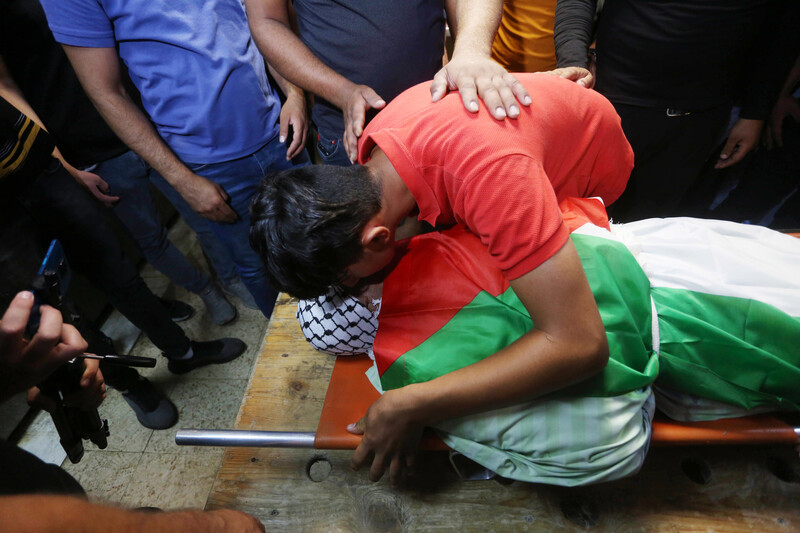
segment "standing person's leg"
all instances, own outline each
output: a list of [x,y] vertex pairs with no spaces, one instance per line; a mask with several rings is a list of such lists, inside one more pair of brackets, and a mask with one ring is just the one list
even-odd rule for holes
[[174,282],[193,293],[197,293],[209,283],[210,279],[201,271],[193,266],[186,258],[168,239],[149,189],[148,168],[136,154],[129,151],[119,156],[100,163],[88,170],[101,176],[110,186],[109,195],[119,196],[119,200],[111,209],[131,235],[141,250],[146,260]]
[[189,350],[190,342],[180,327],[172,321],[166,309],[149,289],[139,275],[135,266],[125,254],[115,235],[110,231],[105,215],[91,196],[77,184],[67,172],[60,167],[43,174],[29,185],[25,201],[35,220],[61,241],[71,266],[84,274],[104,290],[111,304],[147,335],[157,347],[170,356],[180,356]]
[[[136,369],[128,366],[111,363],[105,360],[100,362],[100,367],[107,385],[117,390],[132,409],[141,425],[150,429],[166,429],[173,426],[178,421],[178,412],[175,406],[164,393],[159,390],[148,380],[140,375]],[[66,303],[67,312],[74,318],[73,323],[88,344],[88,352],[98,354],[114,354],[118,353],[111,339],[107,336],[92,322],[88,320],[71,305]]]
[[616,109],[621,118],[624,132],[634,151],[635,163],[625,191],[619,199],[608,208],[609,215],[617,222],[625,222],[644,218],[674,215],[685,193],[690,190],[706,164],[723,137],[729,120],[730,108],[726,106],[675,116],[668,116],[665,108],[650,108],[614,103]]
[[222,288],[227,294],[239,298],[245,306],[254,309],[258,308],[249,291],[241,281],[235,263],[231,258],[228,250],[211,229],[209,221],[194,211],[177,191],[158,173],[150,168],[149,175],[151,182],[170,202],[176,209],[187,224],[195,233],[204,253],[216,275]]
[[172,321],[166,309],[142,280],[134,264],[125,255],[116,237],[109,229],[99,204],[57,164],[28,185],[20,196],[35,218],[49,233],[60,239],[71,265],[103,289],[110,303],[135,325],[140,328],[170,361],[169,370],[175,373],[184,373],[209,364],[220,364],[233,360],[244,352],[246,345],[239,339],[227,338],[204,342],[190,341],[181,328]]
[[174,283],[192,292],[201,296],[213,322],[217,324],[226,324],[236,317],[235,308],[229,303],[216,285],[207,275],[190,263],[184,255],[168,238],[166,229],[161,220],[149,187],[149,166],[131,150],[117,157],[100,163],[91,170],[103,178],[110,185],[110,193],[121,198],[111,209],[136,243],[147,261],[170,279]]
[[258,185],[267,173],[310,163],[306,153],[292,161],[285,160],[286,146],[282,144],[276,138],[252,155],[231,161],[211,164],[186,164],[191,170],[219,184],[229,194],[231,207],[236,211],[238,218],[234,223],[210,223],[211,228],[228,249],[236,264],[240,277],[249,290],[264,315],[270,317],[278,293],[269,285],[262,260],[250,246],[249,239],[250,216],[249,211],[250,202],[256,191]]

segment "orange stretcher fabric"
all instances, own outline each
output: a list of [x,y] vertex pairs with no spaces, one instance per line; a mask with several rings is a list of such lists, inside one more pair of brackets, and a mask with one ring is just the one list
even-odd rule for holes
[[[315,438],[315,449],[355,449],[361,440],[360,436],[351,434],[346,431],[347,425],[357,422],[366,412],[370,405],[379,398],[379,394],[370,383],[365,374],[373,362],[366,356],[337,357],[323,406]],[[426,430],[420,448],[428,450],[447,450],[448,448],[432,431]]]
[[[364,374],[372,363],[366,356],[338,357],[335,363],[315,437],[315,449],[355,449],[360,441],[360,436],[346,432],[346,426],[359,420],[379,395]],[[776,443],[797,444],[800,440],[792,425],[772,415],[763,415],[706,422],[687,423],[671,421],[659,413],[653,423],[652,445],[704,445]],[[420,447],[427,450],[446,450],[447,446],[431,431],[426,431]]]

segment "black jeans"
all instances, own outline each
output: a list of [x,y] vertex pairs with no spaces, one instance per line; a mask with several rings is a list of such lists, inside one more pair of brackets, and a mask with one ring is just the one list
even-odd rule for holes
[[169,356],[183,355],[189,348],[190,341],[181,328],[172,321],[167,311],[141,278],[135,265],[125,254],[117,237],[111,229],[102,206],[67,173],[56,160],[47,171],[42,173],[35,179],[11,185],[11,193],[30,213],[43,237],[48,240],[56,237],[61,242],[71,268],[82,274],[102,290],[109,302],[137,327],[142,330],[159,349]]
[[731,106],[721,106],[680,116],[668,116],[666,108],[649,108],[611,102],[621,117],[623,132],[633,148],[635,160],[634,167],[625,190],[619,199],[608,207],[608,213],[618,223],[654,217],[675,216],[679,214],[681,204],[687,200],[686,195],[693,187],[707,165],[718,157],[718,147],[726,132],[730,117]]

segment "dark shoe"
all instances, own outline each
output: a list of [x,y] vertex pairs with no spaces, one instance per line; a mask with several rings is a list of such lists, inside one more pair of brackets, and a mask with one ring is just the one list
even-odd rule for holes
[[210,318],[213,323],[217,325],[225,325],[237,317],[236,308],[228,301],[220,288],[213,280],[206,288],[202,290],[199,294],[205,305]]
[[179,322],[187,320],[193,316],[195,312],[194,308],[190,306],[190,305],[178,300],[170,300],[158,297],[159,299],[168,312],[172,321]]
[[146,378],[139,376],[138,380],[126,391],[120,391],[126,401],[135,413],[141,425],[150,429],[166,429],[172,427],[178,420],[178,411],[174,404]]
[[191,347],[193,354],[190,358],[184,359],[170,359],[168,365],[169,371],[176,374],[183,374],[201,367],[213,364],[222,364],[233,360],[240,356],[246,349],[246,345],[243,341],[233,338],[225,338],[207,342],[191,341]]

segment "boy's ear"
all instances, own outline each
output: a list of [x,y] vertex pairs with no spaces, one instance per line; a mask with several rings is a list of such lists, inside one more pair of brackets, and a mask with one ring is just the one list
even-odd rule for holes
[[393,241],[391,233],[388,227],[381,225],[369,225],[363,230],[361,242],[364,248],[375,251],[380,251],[391,245]]

